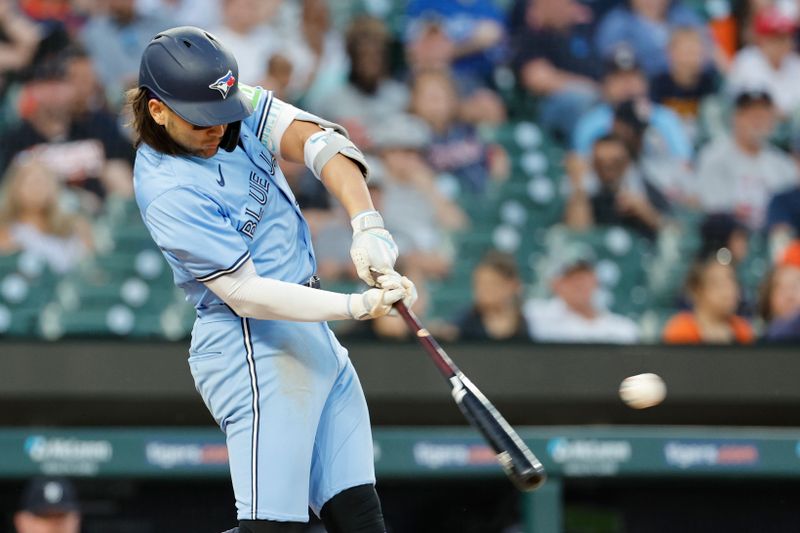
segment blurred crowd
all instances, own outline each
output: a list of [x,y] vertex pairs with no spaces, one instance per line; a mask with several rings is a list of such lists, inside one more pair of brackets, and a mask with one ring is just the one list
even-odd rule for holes
[[[475,227],[468,208],[514,182],[518,169],[496,132],[511,123],[530,122],[559,149],[562,172],[556,194],[564,209],[555,225],[576,236],[605,226],[622,228],[657,251],[672,230],[692,219],[702,242],[679,261],[686,275],[662,310],[655,337],[667,343],[741,344],[800,340],[800,179],[800,2],[793,0],[409,0],[401,2],[309,0],[0,0],[0,256],[25,251],[39,256],[55,274],[65,276],[101,253],[96,242],[98,226],[110,202],[131,202],[132,151],[123,94],[136,83],[141,51],[157,31],[182,24],[204,27],[231,48],[238,60],[241,82],[267,87],[282,99],[341,124],[368,155],[374,178],[369,183],[377,206],[401,248],[401,268],[421,289],[417,312],[425,318],[438,291],[466,261],[471,270],[460,290],[472,294],[471,304],[446,316],[431,316],[433,330],[445,339],[511,339],[547,342],[633,343],[647,340],[640,317],[613,312],[602,297],[599,257],[588,247],[562,245],[534,268],[506,250],[482,248],[470,259],[456,244]],[[346,214],[303,166],[281,163],[314,234],[319,273],[325,283],[356,283],[348,253],[350,233]],[[341,334],[402,338],[406,331],[399,319],[389,318],[341,329]],[[737,268],[751,260],[761,253],[762,275],[755,283],[744,284]],[[757,250],[749,245],[755,236],[767,244]]]

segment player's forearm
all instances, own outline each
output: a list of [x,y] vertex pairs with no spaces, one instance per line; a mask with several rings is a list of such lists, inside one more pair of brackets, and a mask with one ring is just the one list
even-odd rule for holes
[[374,209],[370,194],[360,168],[350,159],[338,153],[322,168],[321,179],[328,190],[345,208],[351,218],[360,213]]
[[251,260],[236,271],[208,282],[205,285],[235,311],[238,316],[267,320],[284,320],[304,322],[317,322],[348,319],[352,318],[349,308],[349,295],[309,288],[301,285],[258,276]]

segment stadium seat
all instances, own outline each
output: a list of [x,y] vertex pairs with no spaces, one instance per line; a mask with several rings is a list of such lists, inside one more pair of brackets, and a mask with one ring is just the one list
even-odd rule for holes
[[67,310],[52,303],[41,316],[38,325],[38,330],[44,338],[53,340],[65,337],[84,337],[111,336],[144,338],[164,336],[160,313],[138,313],[123,304],[116,304],[104,307],[100,306],[88,309]]

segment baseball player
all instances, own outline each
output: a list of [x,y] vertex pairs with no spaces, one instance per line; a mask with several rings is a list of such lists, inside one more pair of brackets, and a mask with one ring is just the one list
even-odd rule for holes
[[[194,27],[177,27],[156,35],[142,54],[138,88],[129,92],[137,150],[134,173],[136,200],[147,228],[172,268],[175,282],[197,310],[188,360],[197,390],[226,436],[239,525],[230,532],[263,533],[298,531],[307,520],[309,505],[331,533],[369,533],[385,531],[375,483],[370,424],[363,392],[346,351],[337,341],[325,321],[375,318],[387,314],[398,300],[411,306],[416,298],[415,285],[394,270],[398,249],[371,201],[365,181],[369,172],[363,156],[340,126],[289,105],[262,88],[239,85],[236,59],[213,35]],[[308,227],[275,158],[305,163],[349,212],[354,232],[351,254],[360,277],[373,287],[360,294],[341,294],[320,290]]]

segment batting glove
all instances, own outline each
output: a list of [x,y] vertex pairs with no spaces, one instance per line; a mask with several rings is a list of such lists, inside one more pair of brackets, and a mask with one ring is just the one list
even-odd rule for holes
[[[404,289],[405,293],[401,301],[410,309],[418,299],[418,293],[415,285],[411,280],[404,276],[402,276],[398,273],[393,271],[389,274],[380,276],[376,279],[378,287],[385,288],[392,288],[398,286],[398,285]],[[398,315],[394,309],[389,313],[393,316]]]
[[413,283],[407,278],[394,272],[391,274],[379,276],[376,281],[380,288],[372,288],[360,294],[350,294],[348,301],[348,308],[352,317],[358,320],[364,320],[378,318],[388,314],[397,315],[391,306],[401,300],[409,307],[417,300],[417,292]]
[[357,215],[351,219],[351,225],[353,229],[353,239],[350,254],[356,268],[358,276],[366,283],[371,286],[376,286],[375,272],[379,275],[393,273],[396,260],[398,256],[398,248],[391,235],[384,227],[383,219],[377,211],[367,211]]

